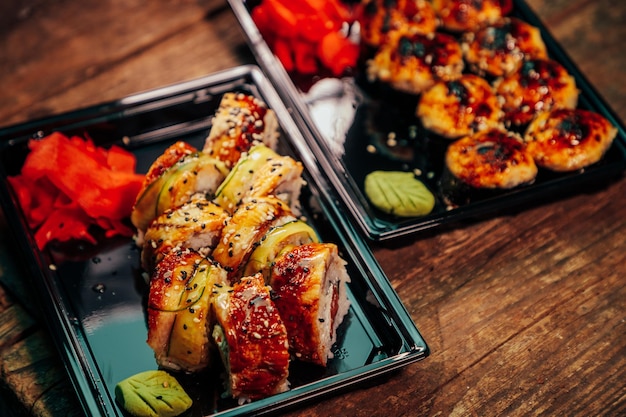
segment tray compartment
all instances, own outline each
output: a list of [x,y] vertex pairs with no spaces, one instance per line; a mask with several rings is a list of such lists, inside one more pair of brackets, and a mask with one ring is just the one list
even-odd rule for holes
[[235,401],[221,398],[222,387],[219,377],[208,373],[189,376],[177,375],[195,400],[191,415],[258,415],[282,409],[347,388],[358,382],[385,374],[429,355],[428,347],[364,242],[343,218],[328,185],[319,173],[320,169],[289,110],[257,66],[242,66],[192,81],[140,94],[102,105],[7,128],[0,131],[0,201],[17,240],[55,341],[64,359],[86,413],[90,415],[116,416],[124,415],[114,400],[114,385],[130,375],[157,367],[152,350],[148,347],[145,308],[146,286],[141,275],[138,250],[131,239],[113,239],[93,248],[79,244],[62,250],[38,251],[6,178],[18,173],[26,155],[28,139],[57,130],[69,135],[89,135],[97,145],[105,147],[115,144],[128,148],[137,156],[139,172],[145,172],[162,151],[176,140],[184,140],[198,147],[202,146],[222,94],[231,91],[241,91],[260,97],[277,113],[282,132],[279,152],[303,161],[307,184],[301,197],[304,214],[325,241],[337,243],[353,282],[349,286],[351,309],[342,326],[335,350],[336,356],[325,369],[295,362],[291,370],[292,390],[238,407]]

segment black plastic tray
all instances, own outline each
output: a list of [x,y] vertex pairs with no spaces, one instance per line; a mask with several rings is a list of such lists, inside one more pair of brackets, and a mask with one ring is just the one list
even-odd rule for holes
[[[333,186],[339,194],[342,204],[351,215],[353,221],[369,239],[380,241],[411,234],[443,225],[453,227],[461,221],[471,218],[485,218],[522,205],[538,203],[569,193],[582,191],[582,186],[608,180],[621,174],[626,167],[626,132],[624,126],[593,88],[527,5],[522,0],[515,0],[513,15],[539,28],[551,58],[561,63],[575,78],[580,92],[579,107],[593,110],[603,115],[618,128],[618,135],[613,145],[601,162],[582,171],[560,175],[541,170],[535,183],[528,187],[476,196],[468,203],[451,209],[445,204],[439,189],[439,183],[442,176],[445,150],[449,142],[435,137],[423,129],[414,114],[418,98],[374,88],[363,80],[357,68],[355,77],[337,78],[304,77],[287,73],[259,32],[250,15],[252,9],[260,0],[228,0],[241,25],[258,63],[272,81],[285,101],[298,110],[296,115],[309,129],[305,136]],[[420,170],[423,174],[420,178],[436,195],[436,205],[431,214],[422,217],[406,218],[393,217],[377,210],[369,202],[364,193],[364,178],[370,171],[377,170]],[[399,146],[389,147],[385,144],[387,132],[395,132]],[[367,146],[375,146],[377,153],[367,152]],[[417,137],[410,136],[417,129]]]
[[147,288],[139,270],[139,253],[131,239],[118,239],[94,248],[77,246],[68,258],[67,251],[37,250],[16,199],[7,182],[7,176],[18,174],[27,152],[27,141],[31,137],[57,131],[67,134],[88,135],[100,146],[120,145],[132,150],[137,157],[139,170],[144,173],[159,154],[175,140],[184,140],[201,147],[222,94],[229,91],[243,91],[261,98],[276,112],[283,132],[280,151],[304,162],[306,185],[301,201],[305,214],[323,240],[338,244],[352,280],[348,290],[352,306],[341,328],[339,341],[334,348],[336,356],[326,369],[295,363],[290,371],[291,391],[240,406],[232,400],[220,399],[221,385],[218,375],[178,376],[194,399],[191,416],[218,415],[222,416],[257,415],[279,411],[387,373],[428,356],[429,349],[363,240],[342,217],[312,155],[289,112],[274,89],[257,66],[243,66],[192,81],[125,98],[118,101],[0,130],[0,200],[19,245],[55,341],[65,361],[86,415],[118,416],[124,415],[114,400],[114,387],[117,382],[137,372],[158,368],[153,353],[146,343],[147,331],[144,305]]

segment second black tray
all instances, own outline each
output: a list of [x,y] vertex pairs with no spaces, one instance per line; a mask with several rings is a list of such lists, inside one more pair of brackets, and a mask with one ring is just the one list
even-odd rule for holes
[[[471,218],[493,216],[508,209],[541,202],[568,193],[580,192],[586,184],[598,184],[620,175],[626,167],[626,129],[523,0],[514,0],[513,15],[539,28],[551,58],[561,63],[575,79],[580,92],[579,107],[595,111],[607,118],[618,130],[618,136],[602,161],[581,171],[558,175],[541,169],[536,181],[531,186],[476,196],[468,203],[452,208],[445,203],[439,185],[444,169],[444,156],[448,141],[434,137],[422,128],[414,114],[417,102],[417,96],[380,94],[362,81],[363,76],[358,74],[354,77],[336,78],[304,77],[287,73],[262,36],[251,17],[251,11],[260,0],[228,0],[246,35],[248,42],[260,65],[274,84],[285,101],[298,110],[295,115],[309,129],[304,134],[329,181],[337,191],[343,206],[350,214],[353,221],[369,239],[382,241],[445,225],[453,227],[456,223]],[[420,177],[436,196],[436,205],[431,214],[422,217],[404,218],[390,216],[374,208],[364,193],[364,180],[366,175],[373,170],[397,170],[422,172]],[[395,133],[397,145],[386,146],[387,135],[391,132]]]

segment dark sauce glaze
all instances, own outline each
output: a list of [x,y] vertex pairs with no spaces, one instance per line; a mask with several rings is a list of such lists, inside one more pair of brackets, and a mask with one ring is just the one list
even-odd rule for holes
[[505,1],[491,0],[448,0],[439,5],[442,22],[443,27],[455,31],[474,31],[487,24],[493,22],[496,18],[504,16],[512,10],[512,6],[509,0]]
[[596,113],[588,111],[580,110],[574,112],[560,109],[552,112],[553,116],[560,121],[550,141],[550,145],[556,149],[567,148],[571,148],[579,146],[584,146],[585,142],[589,141],[602,142],[601,132],[604,132],[604,121],[601,116]]
[[550,110],[556,103],[555,95],[566,87],[565,83],[561,81],[561,77],[563,70],[559,63],[551,60],[534,59],[523,62],[518,74],[519,78],[519,84],[523,91],[521,106],[511,109],[507,109],[507,113],[506,118],[514,124],[520,126],[529,122],[534,116],[538,112]]
[[529,33],[524,24],[520,21],[516,19],[505,19],[501,23],[492,25],[477,33],[477,39],[481,47],[492,51],[497,55],[506,55],[519,48],[519,45],[527,42],[530,38]]
[[269,288],[264,286],[262,276],[246,277],[233,286],[230,299],[229,318],[229,329],[224,329],[231,352],[229,356],[230,371],[239,375],[237,387],[251,399],[263,398],[273,393],[277,386],[287,375],[289,363],[289,355],[287,349],[287,335],[278,311],[271,299]]
[[481,118],[489,118],[493,112],[493,108],[487,104],[485,100],[487,93],[478,89],[476,91],[476,96],[472,101],[472,95],[466,86],[459,80],[453,80],[447,83],[448,90],[448,94],[456,96],[462,112],[467,112],[475,115],[472,128],[476,128]]
[[450,58],[458,55],[458,43],[452,36],[441,33],[437,33],[430,35],[415,34],[411,36],[402,36],[398,42],[398,46],[391,59],[396,59],[405,60],[414,58],[420,61],[427,67],[434,69],[438,67],[443,67],[449,64]]
[[267,111],[267,107],[253,96],[242,94],[238,94],[237,99],[242,105],[234,107],[230,110],[232,116],[236,121],[229,132],[236,132],[236,128],[240,126],[240,135],[235,138],[236,142],[235,147],[238,151],[243,152],[248,150],[250,146],[259,135],[263,133],[265,127],[263,120]]
[[485,2],[482,0],[460,0],[458,1],[450,2],[450,16],[457,22],[465,24],[471,20],[474,12],[483,10],[485,6]]
[[524,162],[524,144],[512,137],[507,132],[491,130],[488,135],[483,135],[480,140],[465,148],[461,152],[463,153],[472,154],[476,157],[471,164],[465,166],[467,175],[462,179],[471,186],[480,187],[481,180],[486,176],[490,176],[504,172],[511,166],[515,166]]
[[[318,285],[325,285],[324,280],[313,271],[309,267],[315,259],[320,257],[322,252],[326,250],[323,244],[306,244],[294,248],[276,261],[273,270],[272,285],[277,294],[276,305],[280,311],[286,326],[290,344],[296,351],[300,359],[319,364],[325,364],[325,358],[321,358],[318,352],[318,343],[320,343],[315,331],[311,326],[316,326],[315,321],[320,320],[321,312],[319,312],[320,300],[310,295],[313,288]],[[326,294],[330,297],[331,321],[327,327],[331,333],[339,307],[338,289],[336,282],[332,287],[316,290]]]

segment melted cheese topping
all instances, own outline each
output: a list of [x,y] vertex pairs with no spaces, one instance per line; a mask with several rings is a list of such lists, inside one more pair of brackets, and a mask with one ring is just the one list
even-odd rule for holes
[[503,101],[502,107],[506,114],[505,118],[508,123],[514,126],[527,125],[538,113],[549,111],[556,108],[576,108],[578,101],[578,90],[575,83],[575,79],[569,74],[563,66],[553,60],[533,59],[523,63],[521,67],[514,73],[497,81],[495,85],[496,91]]
[[492,129],[465,137],[454,142],[448,147],[446,154],[446,166],[453,175],[464,183],[475,188],[498,188],[507,189],[533,182],[537,174],[537,167],[520,137],[516,134],[499,129]]
[[425,128],[442,136],[451,139],[469,135],[488,128],[502,126],[503,113],[500,108],[497,96],[487,81],[475,75],[467,74],[456,80],[444,82],[440,81],[422,94],[417,109],[416,113]]
[[432,0],[433,7],[441,20],[441,24],[446,30],[457,32],[470,31],[474,31],[486,25],[495,22],[505,14],[508,10],[503,10],[501,4],[505,3],[500,0]]
[[391,32],[398,31],[409,34],[420,33],[425,34],[430,33],[435,31],[438,25],[437,18],[430,2],[423,0],[398,0],[391,2],[387,0],[371,0],[366,3],[362,9],[358,19],[361,26],[361,40],[366,44],[372,46],[377,47],[384,43]]
[[425,35],[421,34],[408,35],[399,33],[392,36],[389,41],[382,46],[372,60],[368,61],[368,66],[367,70],[370,80],[378,80],[389,83],[396,89],[414,94],[418,94],[430,87],[438,80],[451,80],[460,77],[464,67],[464,63],[460,45],[456,39],[450,35],[438,32]]
[[469,32],[464,35],[462,43],[464,55],[470,69],[481,76],[487,75],[496,77],[511,74],[519,68],[524,60],[534,58],[548,58],[546,47],[542,39],[539,29],[527,23],[515,18],[504,18],[476,32]]
[[551,170],[562,172],[578,170],[599,161],[610,147],[617,134],[617,130],[609,121],[599,114],[584,110],[557,109],[540,115],[529,125],[525,137],[528,150],[538,165]]

